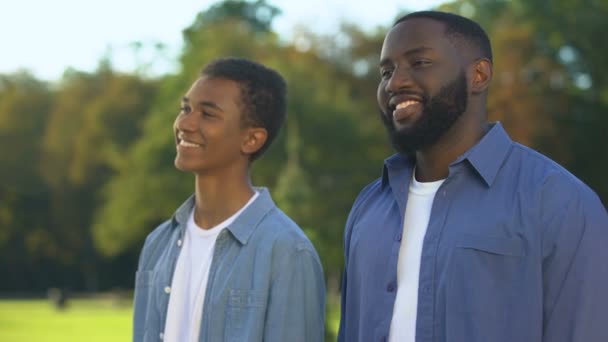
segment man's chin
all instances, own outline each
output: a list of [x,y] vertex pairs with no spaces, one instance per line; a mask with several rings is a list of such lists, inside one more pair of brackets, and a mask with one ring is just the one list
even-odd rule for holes
[[398,134],[402,135],[406,135],[411,133],[415,127],[415,122],[407,121],[403,121],[399,122],[393,121],[393,130]]
[[406,129],[399,131],[395,131],[391,132],[390,136],[390,140],[391,144],[396,151],[400,153],[407,154],[411,154],[416,151],[417,147],[417,143],[416,142]]

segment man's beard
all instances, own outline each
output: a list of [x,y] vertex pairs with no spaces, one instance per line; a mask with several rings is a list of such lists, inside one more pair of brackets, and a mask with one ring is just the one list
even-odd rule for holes
[[462,70],[456,79],[442,87],[436,95],[432,97],[424,96],[422,114],[411,128],[397,130],[393,121],[392,113],[381,113],[382,120],[387,129],[392,146],[400,153],[411,154],[414,152],[434,144],[449,130],[466,109],[467,105],[467,95],[468,91],[466,77]]

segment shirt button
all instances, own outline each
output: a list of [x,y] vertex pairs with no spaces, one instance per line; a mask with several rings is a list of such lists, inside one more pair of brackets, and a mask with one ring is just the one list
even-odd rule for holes
[[177,246],[180,247],[181,247],[182,243],[182,240],[180,239],[178,240],[177,241]]
[[164,291],[167,295],[168,294],[171,292],[171,288],[168,286],[167,285],[164,289]]
[[392,282],[388,284],[387,289],[388,292],[393,292],[395,290],[395,286],[394,282]]
[[164,338],[164,334],[165,333],[161,332],[159,337],[160,337],[161,340],[165,339]]
[[398,235],[397,233],[395,240],[400,242],[402,239],[402,235],[400,232]]

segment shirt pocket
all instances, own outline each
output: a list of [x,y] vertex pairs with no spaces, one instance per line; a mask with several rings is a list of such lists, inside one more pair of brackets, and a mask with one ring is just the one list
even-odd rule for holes
[[525,248],[522,240],[518,238],[496,237],[472,235],[463,235],[458,238],[451,253],[451,256],[446,293],[446,333],[454,338],[449,341],[506,341],[509,335],[507,328],[509,315],[514,313],[512,304],[522,286],[525,274]]
[[267,300],[267,294],[265,291],[246,289],[238,289],[234,288],[229,290],[226,323],[226,342],[256,341],[262,341]]
[[133,325],[134,340],[142,340],[145,330],[147,313],[151,298],[151,290],[154,277],[154,271],[137,271],[135,278],[134,312],[134,327]]

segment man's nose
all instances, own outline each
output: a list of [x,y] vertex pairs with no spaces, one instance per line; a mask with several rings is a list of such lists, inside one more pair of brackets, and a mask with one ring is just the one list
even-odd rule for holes
[[401,67],[396,67],[391,76],[388,80],[386,84],[385,90],[389,93],[398,93],[403,90],[412,87],[413,81],[409,71]]

